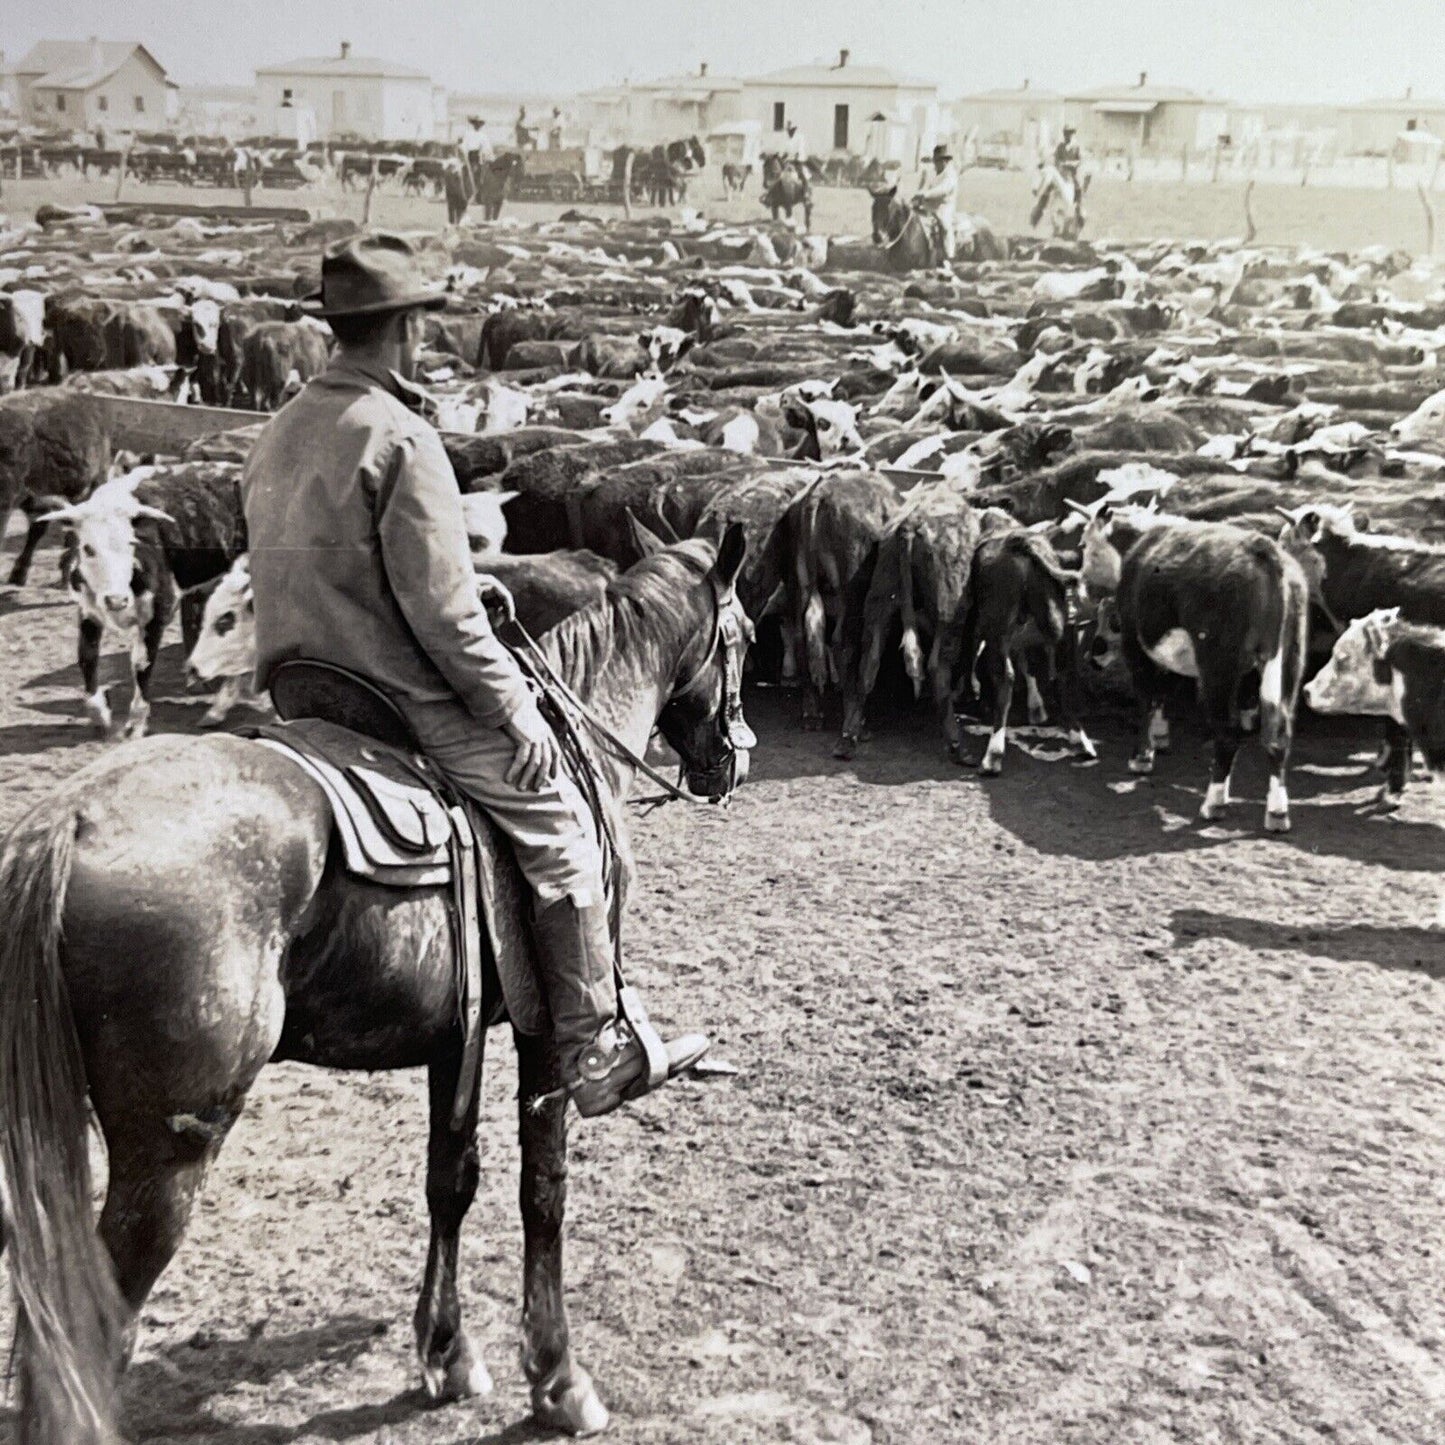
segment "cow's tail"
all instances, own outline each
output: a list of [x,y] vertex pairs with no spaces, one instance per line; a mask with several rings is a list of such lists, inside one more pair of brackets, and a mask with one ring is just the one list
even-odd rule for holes
[[913,531],[905,527],[900,534],[900,562],[899,593],[902,628],[901,646],[906,671],[912,681],[916,698],[921,695],[924,679],[925,666],[919,638],[913,591]]
[[93,1218],[87,1130],[89,1114],[84,1064],[59,957],[63,913],[74,853],[77,820],[69,808],[21,825],[0,848],[0,905],[6,924],[0,932],[0,1217],[14,1288],[25,1438],[48,1445],[109,1445],[120,1438],[115,1426],[117,1346],[126,1316],[109,1257],[98,1236]]
[[1026,562],[1025,600],[1029,615],[1041,636],[1052,645],[1061,639],[1068,624],[1068,587],[1077,580],[1077,575],[1062,568],[1045,539],[1031,533],[1010,533],[1006,545]]
[[[1264,613],[1266,624],[1274,623],[1273,643],[1260,664],[1260,738],[1267,750],[1287,743],[1301,678],[1307,641],[1308,609],[1300,593],[1298,578],[1285,555],[1269,539],[1259,538],[1251,541],[1252,552],[1263,573],[1270,604]],[[1277,608],[1277,619],[1270,615]]]

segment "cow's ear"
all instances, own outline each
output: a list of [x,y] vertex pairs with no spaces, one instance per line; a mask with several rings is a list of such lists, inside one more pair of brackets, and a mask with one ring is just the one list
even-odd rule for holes
[[638,519],[629,507],[626,512],[631,537],[640,557],[646,558],[666,549],[667,543]]
[[1364,532],[1369,531],[1371,526],[1371,518],[1369,513],[1356,511],[1352,514],[1354,525],[1357,531]]
[[696,335],[689,332],[684,337],[678,346],[674,360],[674,364],[682,359],[697,343],[698,339]]
[[1379,609],[1364,620],[1363,631],[1367,651],[1377,662],[1384,663],[1391,645],[1389,629],[1392,624],[1398,621],[1400,609],[1398,607],[1391,609]]
[[734,521],[728,525],[719,547],[717,560],[712,571],[721,595],[727,596],[732,593],[746,554],[746,536],[742,523]]
[[795,398],[789,398],[782,404],[782,415],[789,426],[806,432],[812,430],[813,422],[813,414],[807,406]]

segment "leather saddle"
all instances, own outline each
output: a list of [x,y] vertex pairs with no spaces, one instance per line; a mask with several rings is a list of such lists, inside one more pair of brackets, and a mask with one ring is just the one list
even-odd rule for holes
[[[248,735],[288,756],[318,784],[330,803],[346,872],[379,885],[398,888],[447,887],[451,898],[463,1026],[469,1053],[479,1045],[480,1027],[499,1021],[501,1009],[482,1019],[485,970],[479,929],[486,926],[504,1010],[520,1033],[537,1035],[547,1031],[548,1017],[532,953],[529,892],[506,837],[480,808],[454,790],[426,756],[396,704],[365,678],[329,663],[300,658],[276,666],[269,687],[280,723],[248,729]],[[463,1088],[472,1075],[463,1062]]]

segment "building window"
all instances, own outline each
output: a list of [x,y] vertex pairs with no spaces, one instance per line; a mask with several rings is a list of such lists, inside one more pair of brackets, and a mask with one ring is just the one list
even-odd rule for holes
[[144,113],[146,108],[144,95],[136,95],[134,98],[134,106],[136,113]]
[[99,111],[104,112],[108,111],[109,105],[108,96],[102,94],[97,97],[97,107]]
[[772,128],[775,132],[784,130],[785,124],[785,102],[778,101],[773,103],[773,123]]
[[289,106],[293,104],[293,88],[288,87],[283,89],[281,102],[282,106]]
[[63,94],[57,94],[55,103],[55,107],[58,112],[64,112],[66,109],[66,96]]

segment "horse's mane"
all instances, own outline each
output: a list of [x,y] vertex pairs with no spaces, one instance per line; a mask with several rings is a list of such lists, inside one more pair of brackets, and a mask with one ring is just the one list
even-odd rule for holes
[[716,543],[696,538],[673,545],[648,557],[612,580],[600,599],[559,622],[542,637],[541,646],[573,691],[585,698],[591,694],[598,677],[619,653],[639,662],[650,649],[649,644],[675,645],[691,629],[692,621],[682,603],[716,562]]

